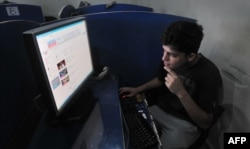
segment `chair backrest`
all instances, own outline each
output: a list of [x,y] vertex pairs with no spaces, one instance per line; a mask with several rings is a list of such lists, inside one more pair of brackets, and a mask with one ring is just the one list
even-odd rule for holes
[[161,62],[162,53],[162,49],[161,36],[165,28],[174,21],[183,20],[195,21],[194,19],[186,18],[172,15],[147,12],[130,12],[114,12],[94,14],[86,15],[91,48],[93,53],[94,62],[103,66],[107,66],[120,78],[125,81],[132,86],[140,84],[145,82],[155,77],[156,73]]
[[[210,128],[207,129],[202,131],[201,130],[201,134],[200,136],[196,141],[196,142],[191,145],[188,149],[200,149],[201,147],[208,137],[210,130]],[[217,118],[214,120],[212,126],[211,124],[211,128],[217,121],[221,116],[223,114],[224,110],[225,109],[221,106],[219,106],[218,109],[216,116],[217,114]]]
[[64,5],[60,10],[58,14],[59,18],[63,19],[61,18],[67,18],[72,16],[75,11],[75,7],[73,5],[67,4],[68,5]]
[[42,11],[41,6],[32,5],[22,4],[10,3],[8,4],[1,4],[0,7],[0,21],[17,20],[26,20],[33,21],[39,23],[43,23],[44,21],[44,16]]
[[152,12],[153,10],[152,8],[138,5],[128,4],[112,3],[108,4],[104,4],[92,5],[85,7],[80,7],[75,10],[74,15],[81,15],[97,13],[106,12],[124,11],[141,11]]
[[15,21],[8,21],[0,22],[0,58],[1,72],[0,77],[1,81],[1,102],[0,106],[1,118],[0,116],[1,122],[0,126],[1,132],[0,134],[1,138],[1,144],[0,148],[4,148],[14,136],[19,126],[25,118],[33,103],[33,98],[39,94],[39,91],[28,59],[28,55],[26,53],[25,46],[23,42],[22,32],[39,26],[39,24],[34,22],[17,20]]

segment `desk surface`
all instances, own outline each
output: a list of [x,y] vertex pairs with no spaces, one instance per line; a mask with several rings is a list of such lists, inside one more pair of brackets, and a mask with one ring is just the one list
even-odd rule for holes
[[98,101],[89,118],[86,123],[76,123],[68,125],[60,126],[54,126],[50,125],[44,121],[44,118],[42,119],[32,140],[29,146],[29,149],[53,149],[67,149],[71,148],[78,149],[112,149],[110,148],[123,149],[124,147],[124,138],[122,126],[122,122],[121,111],[119,103],[118,89],[117,82],[113,80],[104,80],[102,81],[96,81],[90,83],[92,87],[93,92]]

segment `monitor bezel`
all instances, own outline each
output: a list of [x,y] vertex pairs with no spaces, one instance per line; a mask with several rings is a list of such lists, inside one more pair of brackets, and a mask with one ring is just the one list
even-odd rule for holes
[[[43,26],[24,32],[23,34],[25,42],[30,59],[31,64],[33,67],[34,73],[36,77],[38,84],[39,85],[43,100],[48,111],[50,115],[57,117],[59,117],[68,110],[73,103],[77,101],[77,99],[81,97],[83,92],[86,90],[86,84],[92,74],[93,74],[94,70],[92,54],[89,38],[88,30],[87,21],[85,17],[73,17],[75,18],[71,18],[62,20]],[[42,57],[40,53],[38,43],[36,39],[36,36],[42,33],[71,24],[81,21],[86,21],[86,31],[88,39],[89,49],[90,50],[92,70],[82,83],[80,84],[73,94],[69,97],[70,99],[65,102],[61,107],[62,108],[58,109],[53,96],[52,90],[50,86],[49,78],[47,77],[45,67],[42,61]]]

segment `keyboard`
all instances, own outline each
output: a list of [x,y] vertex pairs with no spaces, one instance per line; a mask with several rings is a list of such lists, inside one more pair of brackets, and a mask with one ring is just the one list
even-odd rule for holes
[[158,140],[156,135],[149,123],[145,118],[145,113],[138,110],[138,106],[139,104],[136,99],[137,98],[125,98],[121,99],[121,106],[124,118],[126,123],[125,123],[128,130],[129,138],[130,145],[131,145],[133,149],[152,149],[157,148],[158,144]]

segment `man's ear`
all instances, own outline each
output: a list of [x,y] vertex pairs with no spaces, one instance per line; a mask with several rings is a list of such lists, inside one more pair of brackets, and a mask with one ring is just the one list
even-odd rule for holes
[[190,62],[194,61],[197,55],[196,53],[190,53],[187,57],[189,62]]

